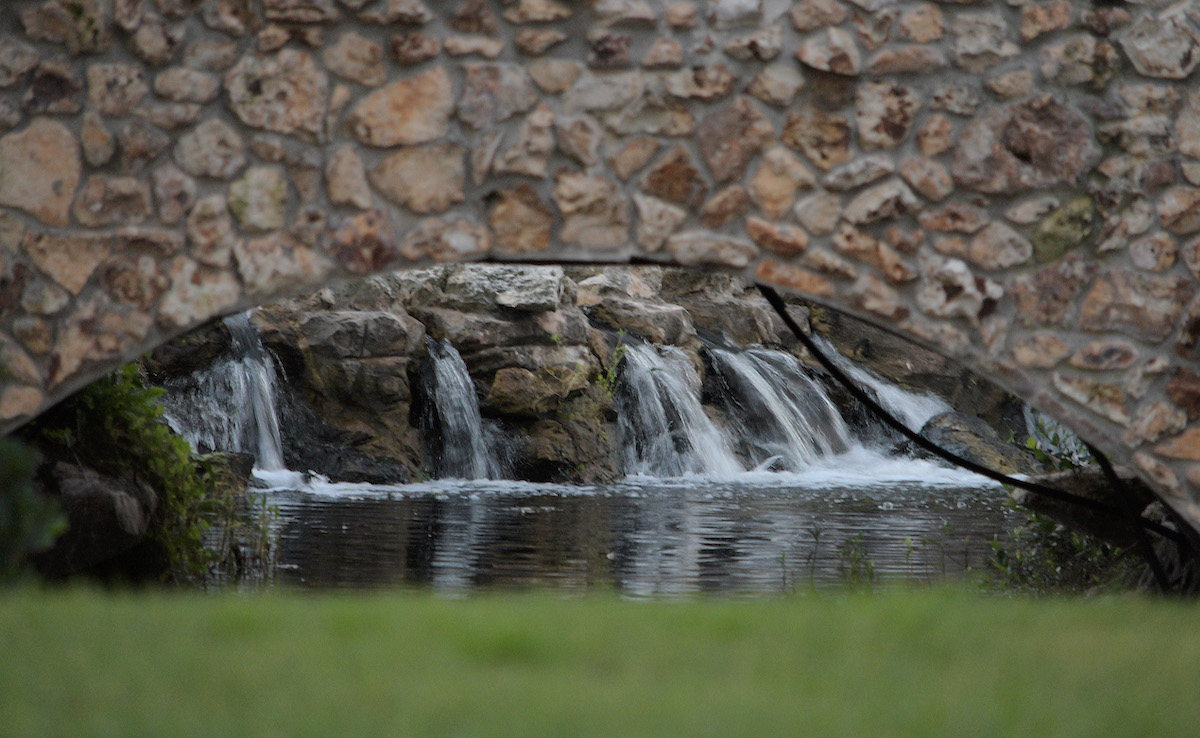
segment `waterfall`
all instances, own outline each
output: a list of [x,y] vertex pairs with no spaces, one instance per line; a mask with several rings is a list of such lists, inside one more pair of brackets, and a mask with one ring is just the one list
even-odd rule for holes
[[172,428],[186,439],[196,450],[241,452],[255,455],[257,469],[265,471],[285,470],[275,400],[277,377],[274,361],[262,343],[248,312],[224,318],[231,337],[231,355],[184,379],[167,381],[167,394],[163,396],[164,417]]
[[767,465],[795,472],[822,457],[845,452],[852,442],[842,417],[824,390],[803,371],[795,357],[783,352],[758,348],[736,351],[712,348],[709,354],[722,400],[739,433],[740,448],[752,466]]
[[934,395],[906,390],[883,379],[867,369],[858,366],[844,356],[828,342],[818,336],[813,336],[821,351],[862,388],[874,395],[877,402],[911,430],[919,432],[929,419],[954,409],[942,399]]
[[448,340],[437,341],[427,336],[426,343],[432,366],[430,394],[436,424],[441,440],[437,469],[439,477],[474,479],[499,478],[503,475],[499,462],[490,451],[474,385],[462,357]]
[[671,477],[693,474],[717,476],[728,476],[745,471],[722,433],[705,413],[700,401],[701,384],[697,371],[685,353],[674,347],[643,344],[627,344],[622,371],[622,382],[616,398],[626,472],[661,477]]

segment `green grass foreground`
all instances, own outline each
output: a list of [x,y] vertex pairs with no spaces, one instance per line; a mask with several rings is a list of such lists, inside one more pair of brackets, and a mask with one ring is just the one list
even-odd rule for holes
[[148,735],[603,735],[1196,735],[1200,719],[1200,605],[1132,597],[1089,600],[1015,600],[939,591],[808,596],[772,601],[629,602],[603,597],[576,599],[508,595],[449,600],[421,593],[305,596],[291,593],[261,596],[0,591],[0,736]]

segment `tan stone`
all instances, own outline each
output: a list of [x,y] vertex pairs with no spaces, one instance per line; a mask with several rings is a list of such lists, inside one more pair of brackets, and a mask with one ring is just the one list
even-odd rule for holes
[[530,78],[520,65],[505,63],[487,64],[469,63],[463,65],[466,75],[463,91],[458,103],[457,115],[465,123],[475,129],[491,127],[521,112],[529,110],[539,101]]
[[354,31],[349,31],[340,35],[336,41],[324,50],[322,57],[326,67],[335,74],[367,86],[375,87],[387,80],[383,60],[383,49],[379,44]]
[[841,200],[834,194],[826,192],[819,192],[811,196],[800,200],[793,209],[793,214],[797,221],[811,233],[817,235],[828,235],[834,231],[842,213]]
[[990,223],[988,212],[982,208],[961,202],[952,201],[936,209],[923,211],[918,217],[922,227],[928,230],[942,232],[954,232],[970,234],[976,233]]
[[452,205],[464,201],[465,149],[457,144],[439,142],[420,146],[404,147],[391,154],[368,173],[372,185],[390,200],[417,213],[428,214],[444,212]]
[[905,9],[898,22],[898,30],[900,37],[921,44],[938,40],[944,36],[944,17],[938,6],[931,3],[918,3]]
[[1165,401],[1154,401],[1139,408],[1123,438],[1128,445],[1135,446],[1147,442],[1153,442],[1166,435],[1172,435],[1184,430],[1187,424],[1187,415],[1178,408]]
[[157,260],[147,255],[134,255],[130,254],[117,257],[104,265],[100,272],[100,283],[107,292],[118,301],[143,310],[149,310],[168,285],[170,281],[160,268]]
[[78,142],[68,129],[59,122],[44,118],[37,118],[22,131],[0,137],[0,205],[17,208],[33,215],[49,225],[63,227],[68,226],[68,214],[81,174]]
[[186,222],[186,229],[191,248],[192,255],[203,264],[216,267],[228,266],[234,244],[238,240],[233,228],[233,223],[223,195],[210,195],[198,200],[188,215]]
[[48,386],[52,389],[78,374],[87,364],[126,356],[142,343],[153,324],[153,320],[148,314],[114,304],[97,294],[79,306],[63,323],[49,361],[50,371]]
[[104,115],[129,115],[150,90],[141,69],[133,65],[113,63],[111,64],[93,64],[87,67],[87,74],[89,103]]
[[746,233],[758,246],[781,256],[790,257],[803,253],[807,249],[809,242],[807,234],[801,229],[788,225],[776,225],[760,218],[752,216],[746,219],[745,226]]
[[225,74],[224,83],[229,107],[245,125],[288,135],[295,135],[309,141],[320,141],[323,136],[329,81],[309,53],[284,48],[274,55],[246,54]]
[[682,46],[679,42],[669,38],[660,38],[653,43],[642,58],[641,65],[648,69],[670,69],[679,68],[684,62],[684,51]]
[[665,10],[665,18],[667,22],[672,28],[683,29],[695,28],[697,16],[696,10],[693,4],[688,2],[676,2],[668,5]]
[[1015,340],[1013,344],[1013,356],[1018,365],[1025,368],[1049,369],[1056,366],[1070,355],[1071,350],[1055,333],[1043,331]]
[[847,221],[859,225],[873,223],[916,212],[921,208],[920,202],[907,185],[898,179],[890,179],[864,190],[852,199],[846,206],[841,216]]
[[1197,289],[1194,282],[1181,276],[1149,276],[1127,269],[1111,268],[1102,273],[1081,304],[1079,326],[1084,331],[1118,331],[1145,341],[1156,343],[1168,338],[1176,326],[1183,309]]
[[168,162],[155,169],[151,176],[155,201],[158,207],[159,218],[165,225],[174,225],[180,222],[194,204],[198,191],[195,181],[181,171],[174,165]]
[[243,176],[230,185],[228,196],[229,208],[244,231],[251,233],[263,233],[284,227],[287,190],[286,180],[281,169],[273,166],[256,166],[248,168]]
[[[494,167],[497,174],[514,174],[540,178],[547,177],[549,159],[556,146],[554,127],[555,116],[552,110],[545,104],[540,104],[526,116],[517,132],[516,141],[495,159]],[[600,134],[597,124],[596,135]]]
[[650,196],[635,192],[633,199],[638,215],[638,220],[635,231],[635,236],[638,246],[647,251],[652,252],[659,250],[667,238],[686,220],[687,214],[684,209]]
[[540,59],[528,66],[528,74],[536,85],[544,92],[551,94],[559,94],[565,92],[574,85],[582,70],[580,65],[576,62],[560,59]]
[[1002,222],[992,222],[980,231],[971,242],[968,255],[972,263],[989,270],[1001,270],[1029,262],[1033,254],[1033,246],[1028,240]]
[[1017,318],[1028,325],[1054,326],[1068,324],[1072,316],[1072,309],[1076,298],[1084,286],[1090,281],[1097,271],[1096,265],[1085,262],[1078,254],[1069,254],[1057,263],[1032,274],[1023,275],[1012,280],[1009,287],[1009,292],[1013,298]]
[[1032,71],[1028,69],[1017,69],[996,74],[988,79],[987,86],[992,92],[1004,99],[1022,98],[1032,93],[1034,84],[1034,76]]
[[704,101],[712,101],[728,95],[733,89],[738,76],[720,61],[711,65],[686,69],[666,75],[662,78],[663,89],[670,95],[682,99],[696,99]]
[[200,124],[196,128],[180,137],[174,151],[175,160],[183,170],[194,176],[229,179],[246,164],[243,139],[232,127],[218,119],[211,119]]
[[760,70],[747,89],[747,94],[775,107],[787,107],[791,105],[799,91],[804,88],[805,80],[801,72],[794,65],[781,63],[767,66]]
[[757,206],[771,219],[781,219],[792,207],[797,191],[815,188],[816,183],[812,174],[799,160],[785,148],[777,145],[765,153],[761,159],[758,169],[750,181],[750,192]]
[[923,255],[920,268],[920,285],[916,293],[916,303],[923,312],[934,317],[947,318],[962,317],[974,326],[982,327],[981,320],[993,312],[1003,294],[1002,286],[992,280],[976,276],[962,260]]
[[1041,35],[1065,28],[1071,24],[1071,5],[1069,0],[1053,0],[1049,2],[1025,5],[1022,9],[1020,31],[1022,40],[1028,42]]
[[1184,235],[1200,231],[1200,188],[1182,187],[1169,188],[1159,199],[1157,209],[1160,221],[1167,230],[1177,234]]
[[439,262],[453,262],[486,255],[491,250],[491,241],[486,228],[461,220],[451,223],[435,219],[431,219],[422,222],[421,226],[400,244],[401,255],[410,260],[429,259]]
[[872,274],[863,273],[859,276],[850,288],[848,296],[854,306],[890,321],[899,321],[907,318],[910,312],[904,301],[897,292]]
[[372,206],[373,200],[362,161],[354,147],[350,145],[343,145],[331,155],[326,167],[325,173],[330,199],[332,203],[350,205],[362,210],[368,209]]
[[497,59],[503,52],[506,45],[503,40],[476,36],[452,36],[445,39],[443,47],[447,54],[454,57],[458,57],[474,55],[487,59]]
[[739,269],[747,267],[758,254],[757,248],[749,242],[715,233],[697,230],[677,233],[667,238],[665,249],[678,264],[689,266],[721,266]]
[[782,29],[776,26],[760,29],[733,37],[725,45],[724,50],[727,55],[740,61],[747,62],[754,60],[765,62],[773,60],[781,54],[782,40]]
[[1129,426],[1131,419],[1126,409],[1127,395],[1116,385],[1088,378],[1078,377],[1054,372],[1052,379],[1054,387],[1065,396],[1096,413],[1121,426]]
[[914,46],[899,48],[886,48],[879,51],[870,58],[866,66],[866,74],[873,75],[926,74],[945,68],[947,64],[945,57],[940,51],[924,47]]
[[848,162],[835,168],[822,178],[821,184],[829,190],[841,192],[852,190],[876,181],[895,172],[895,164],[890,156],[874,154],[865,154],[853,158]]
[[833,295],[834,291],[833,285],[827,280],[811,272],[771,258],[767,258],[762,261],[756,271],[756,278],[761,282],[819,297],[829,297]]
[[1149,236],[1138,239],[1129,244],[1130,260],[1134,266],[1145,271],[1160,272],[1168,270],[1175,264],[1178,252],[1178,247],[1174,239],[1162,232],[1158,232]]
[[352,274],[366,274],[382,270],[395,262],[398,256],[398,249],[388,217],[383,211],[376,209],[341,219],[324,244],[325,253],[335,259],[340,266]]
[[862,66],[861,55],[851,35],[839,28],[830,27],[802,41],[796,53],[797,59],[804,64],[815,69],[842,75],[853,76],[860,73]]
[[254,239],[236,241],[232,247],[246,297],[263,297],[319,283],[332,271],[333,265],[327,258],[285,233],[277,232]]
[[519,0],[515,5],[511,5],[501,13],[505,19],[511,23],[520,25],[530,23],[545,23],[568,19],[573,13],[569,7],[553,0]]
[[610,160],[610,165],[614,173],[622,180],[627,180],[635,173],[648,163],[661,146],[658,140],[647,136],[636,136],[626,140],[620,149]]
[[925,158],[909,157],[902,162],[899,172],[900,176],[917,192],[928,199],[935,201],[943,200],[950,195],[953,190],[953,183],[948,170],[938,162]]
[[215,99],[219,93],[220,83],[216,77],[207,73],[182,67],[175,67],[158,74],[154,81],[154,90],[155,94],[176,102],[207,103]]
[[423,25],[429,23],[436,17],[421,0],[386,0],[382,8],[377,7],[360,14],[360,18],[375,23],[383,25],[399,24],[412,25]]
[[101,5],[95,0],[51,0],[40,5],[23,9],[20,13],[21,21],[29,38],[64,45],[72,56],[98,53],[111,46],[113,39],[106,5]]
[[1040,221],[1046,216],[1059,207],[1060,203],[1059,199],[1051,195],[1036,197],[1016,203],[1005,212],[1005,217],[1012,222],[1022,225],[1029,225]]
[[136,115],[156,127],[168,130],[173,130],[193,124],[204,108],[199,104],[193,103],[164,103],[152,102],[142,106],[136,111]]
[[527,183],[523,183],[514,188],[499,191],[489,210],[489,222],[492,228],[495,252],[503,254],[525,254],[541,252],[549,247],[552,235],[553,210],[540,199],[533,187]]
[[1076,368],[1094,371],[1106,371],[1116,369],[1126,369],[1134,365],[1139,358],[1137,350],[1133,345],[1126,341],[1118,339],[1094,341],[1087,344],[1070,357],[1070,365]]
[[825,170],[846,162],[850,159],[850,123],[843,115],[827,113],[817,109],[809,108],[790,113],[785,124],[781,139],[787,145],[805,155],[814,165]]
[[387,147],[428,142],[445,136],[448,130],[449,117],[454,108],[453,89],[449,75],[445,68],[438,66],[408,78],[397,80],[363,98],[347,115],[346,124],[359,141],[370,146]]
[[89,227],[97,227],[118,224],[140,223],[150,215],[152,210],[149,188],[146,182],[130,177],[109,177],[101,175],[95,175],[90,177],[76,198],[72,211],[75,218],[80,224]]
[[843,280],[852,280],[857,277],[859,270],[853,263],[823,248],[812,248],[807,251],[800,260],[801,265]]
[[441,53],[442,43],[439,38],[416,31],[397,34],[391,38],[389,45],[389,55],[396,63],[406,66],[417,65],[436,57]]
[[9,421],[31,416],[39,410],[45,401],[44,394],[35,387],[24,385],[18,385],[8,384],[0,394],[0,420]]
[[42,234],[31,234],[25,240],[24,251],[38,268],[74,295],[79,295],[99,264],[107,259],[112,249],[111,237],[92,235],[63,235],[46,233]]
[[916,138],[921,153],[928,157],[934,157],[949,150],[953,145],[953,138],[954,132],[953,125],[944,115],[934,114],[918,129]]
[[808,32],[831,26],[838,26],[846,20],[847,14],[845,7],[835,0],[801,0],[790,10],[790,17],[796,30],[802,32]]
[[514,38],[514,45],[519,52],[528,56],[540,56],[545,53],[551,48],[566,41],[569,37],[560,31],[541,28],[526,28],[518,31]]
[[998,12],[959,13],[954,19],[953,26],[955,37],[954,49],[958,65],[967,72],[978,74],[990,67],[1016,56],[1020,53],[1020,47],[1007,39],[1008,28],[1004,17]]
[[628,203],[615,184],[601,176],[588,175],[563,169],[555,177],[554,199],[565,220],[560,238],[563,243],[604,250],[616,249],[628,244],[630,219]]

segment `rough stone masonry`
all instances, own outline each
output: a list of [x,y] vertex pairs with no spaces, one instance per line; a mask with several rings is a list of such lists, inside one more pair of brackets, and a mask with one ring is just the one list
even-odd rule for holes
[[882,325],[960,360],[1064,422],[1146,479],[1193,526],[1200,527],[1200,162],[1200,0],[1087,3],[1068,0],[694,0],[9,0],[0,7],[0,397],[0,426],[10,430],[113,366],[215,316],[343,278],[454,260],[627,262],[633,259],[736,271]]

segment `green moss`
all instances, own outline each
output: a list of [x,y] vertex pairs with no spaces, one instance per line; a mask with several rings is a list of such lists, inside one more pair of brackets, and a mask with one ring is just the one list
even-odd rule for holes
[[1091,198],[1084,196],[1075,199],[1063,205],[1052,212],[1039,223],[1031,238],[1034,249],[1035,258],[1042,263],[1054,262],[1068,252],[1083,245],[1093,237],[1099,222],[1099,217]]

